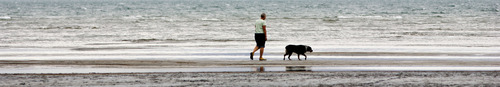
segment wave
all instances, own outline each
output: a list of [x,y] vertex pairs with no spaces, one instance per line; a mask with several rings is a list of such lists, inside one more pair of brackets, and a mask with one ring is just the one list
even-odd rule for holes
[[222,21],[222,20],[214,18],[203,18],[199,20],[206,21]]
[[99,27],[95,26],[87,26],[73,25],[66,25],[62,26],[42,26],[37,29],[99,29]]
[[125,40],[120,40],[123,41],[129,41],[134,43],[138,43],[149,42],[156,41],[160,41],[160,39],[150,38],[152,39],[139,39]]
[[400,16],[337,16],[337,18],[342,19],[401,19],[404,17]]
[[322,21],[327,22],[333,23],[339,21],[339,19],[337,18],[323,18]]
[[481,9],[481,11],[486,12],[500,12],[500,9],[494,8],[488,8],[486,9]]
[[145,17],[141,15],[137,15],[133,16],[126,16],[122,18],[125,19],[133,19],[131,20],[136,19],[145,19]]
[[81,51],[91,51],[106,50],[116,50],[131,49],[144,49],[146,48],[132,47],[110,47],[106,48],[74,48],[70,50]]
[[12,18],[13,17],[7,16],[0,16],[0,20],[8,20]]
[[419,31],[401,32],[391,32],[391,34],[403,35],[412,36],[454,36],[471,37],[494,37],[498,36],[494,33],[478,32],[454,31],[447,30],[443,29],[444,30],[439,30]]
[[[223,42],[240,41],[255,41],[252,39],[162,39],[151,38],[147,39],[132,39],[120,40],[123,41],[127,41],[135,43],[139,43],[152,42],[157,42],[155,41],[164,42],[178,42],[195,41],[204,41],[219,42]],[[270,41],[281,41],[279,40],[267,40]]]

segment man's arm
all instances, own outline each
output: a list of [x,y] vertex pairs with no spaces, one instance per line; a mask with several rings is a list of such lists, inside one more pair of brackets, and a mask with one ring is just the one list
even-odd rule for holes
[[266,26],[264,25],[262,26],[265,37],[265,41],[267,41],[267,37]]

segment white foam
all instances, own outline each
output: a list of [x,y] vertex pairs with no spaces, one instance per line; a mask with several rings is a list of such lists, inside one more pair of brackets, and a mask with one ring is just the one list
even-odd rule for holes
[[13,17],[7,16],[0,16],[0,19],[5,20],[11,19]]
[[338,18],[345,19],[401,19],[404,17],[400,16],[337,16]]
[[200,20],[207,21],[222,21],[220,19],[212,18],[203,18]]
[[132,16],[122,17],[125,19],[143,19],[145,17],[141,15],[135,15],[137,16]]

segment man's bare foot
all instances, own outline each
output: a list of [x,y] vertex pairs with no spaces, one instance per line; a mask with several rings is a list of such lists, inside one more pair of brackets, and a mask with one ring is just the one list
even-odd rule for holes
[[268,59],[260,58],[258,59],[261,61],[266,61]]

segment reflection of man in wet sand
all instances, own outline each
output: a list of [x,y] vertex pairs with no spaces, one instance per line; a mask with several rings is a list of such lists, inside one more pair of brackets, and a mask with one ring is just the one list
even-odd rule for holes
[[255,70],[258,72],[265,72],[265,68],[262,66],[257,69]]
[[260,56],[259,60],[267,60],[262,57],[264,50],[265,46],[265,42],[267,41],[266,22],[266,20],[265,22],[266,17],[265,13],[262,13],[260,19],[256,20],[255,27],[255,40],[257,44],[253,51],[250,54],[250,59],[253,60],[253,56],[256,51],[260,49]]

